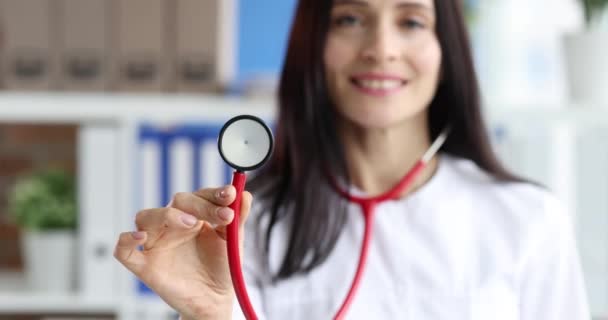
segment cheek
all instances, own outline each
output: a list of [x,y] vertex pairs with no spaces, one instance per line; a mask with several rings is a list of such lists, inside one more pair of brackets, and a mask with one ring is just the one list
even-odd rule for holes
[[327,41],[324,53],[324,58],[325,68],[328,73],[335,73],[341,70],[352,60],[353,54],[353,50],[349,46],[337,39],[329,37]]
[[344,86],[342,79],[340,76],[346,68],[349,60],[348,56],[353,54],[349,49],[348,51],[348,46],[346,46],[335,39],[331,39],[331,36],[327,41],[324,53],[325,79],[328,92],[332,99],[335,101],[339,100],[339,94],[340,88]]
[[419,74],[427,77],[438,78],[440,70],[442,57],[442,52],[438,41],[432,41],[426,46],[417,51],[417,54],[414,58],[414,64]]

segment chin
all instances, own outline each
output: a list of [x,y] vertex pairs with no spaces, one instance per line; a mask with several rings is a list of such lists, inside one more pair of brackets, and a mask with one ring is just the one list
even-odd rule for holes
[[376,106],[360,105],[360,106],[341,112],[344,119],[358,127],[366,129],[381,129],[395,127],[416,117],[422,110],[405,110],[402,105],[400,106]]
[[389,128],[395,126],[405,120],[395,115],[387,114],[370,113],[364,114],[365,113],[357,114],[352,114],[344,115],[347,121],[357,127],[364,129],[382,129]]

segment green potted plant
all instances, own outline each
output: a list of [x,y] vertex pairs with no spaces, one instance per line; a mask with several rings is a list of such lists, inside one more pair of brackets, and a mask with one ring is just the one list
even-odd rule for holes
[[22,236],[22,246],[27,278],[30,289],[42,291],[68,291],[73,289],[75,261],[75,234],[77,223],[77,208],[75,178],[67,172],[59,169],[48,169],[24,176],[18,178],[9,195],[9,211],[12,221],[20,227]]
[[608,107],[608,92],[605,88],[605,84],[608,83],[608,41],[608,0],[580,0],[585,18],[585,29],[578,33],[567,35],[565,39],[565,57],[571,98],[576,102],[587,104],[597,107]]
[[608,9],[608,0],[580,0],[582,3],[585,15],[585,19],[587,26],[593,27],[597,24],[607,23],[604,20],[607,19]]

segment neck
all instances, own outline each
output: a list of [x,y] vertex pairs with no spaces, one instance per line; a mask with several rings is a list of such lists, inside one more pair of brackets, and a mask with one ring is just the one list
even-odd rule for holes
[[[421,158],[431,145],[430,137],[425,113],[421,117],[395,127],[378,129],[363,129],[346,122],[342,124],[340,130],[342,139],[344,143],[346,159],[348,159],[347,170],[352,184],[370,196],[381,194],[389,190],[398,183]],[[438,162],[436,155],[414,181],[400,196],[404,196],[417,190],[432,177],[437,167]]]

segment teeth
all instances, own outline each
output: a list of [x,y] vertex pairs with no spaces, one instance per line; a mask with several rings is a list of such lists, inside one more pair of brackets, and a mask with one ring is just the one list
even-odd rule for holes
[[402,82],[398,80],[358,80],[357,83],[363,87],[375,90],[384,89],[393,89],[398,87],[401,86]]

